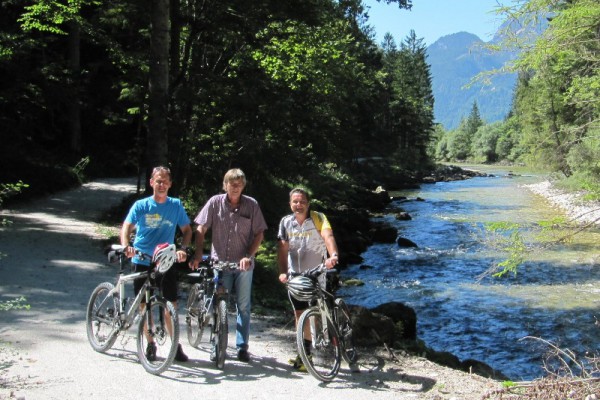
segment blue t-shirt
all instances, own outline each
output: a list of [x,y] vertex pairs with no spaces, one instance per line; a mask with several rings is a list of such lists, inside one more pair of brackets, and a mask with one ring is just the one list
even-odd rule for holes
[[[190,224],[190,220],[180,200],[175,198],[167,197],[166,203],[157,203],[151,196],[143,199],[136,201],[130,210],[125,220],[128,223],[135,224],[136,228],[136,233],[133,245],[136,248],[147,254],[152,255],[155,247],[159,244],[164,243],[174,243],[175,235],[177,226],[181,227]],[[134,255],[133,260],[134,263],[149,265],[151,260],[142,260]]]

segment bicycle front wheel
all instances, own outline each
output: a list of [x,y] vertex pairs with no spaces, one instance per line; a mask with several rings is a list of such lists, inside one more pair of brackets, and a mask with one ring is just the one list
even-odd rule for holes
[[[341,355],[339,338],[329,320],[325,317],[325,324],[321,313],[316,307],[305,310],[299,318],[297,330],[297,344],[298,352],[308,372],[315,378],[324,382],[329,382],[336,376],[339,371],[341,362]],[[305,346],[305,333],[310,331],[311,341],[310,348]]]
[[119,303],[118,296],[113,291],[114,287],[113,283],[105,282],[99,285],[94,289],[87,305],[86,318],[86,328],[88,340],[94,350],[100,352],[104,352],[110,349],[116,340],[119,331],[118,326],[118,317]]
[[342,355],[345,361],[352,367],[358,361],[358,354],[354,342],[353,329],[351,321],[350,312],[345,302],[342,298],[338,298],[335,300],[336,308],[336,321],[340,335],[341,346],[343,350]]
[[177,311],[171,302],[165,300],[160,298],[151,299],[150,306],[146,305],[138,327],[137,342],[137,349],[139,360],[146,371],[152,374],[157,375],[165,371],[172,363],[177,351],[179,335],[179,328]]
[[228,343],[228,327],[227,304],[225,299],[220,299],[217,304],[217,311],[216,326],[215,339],[216,365],[218,369],[223,369],[226,356],[226,351]]
[[188,296],[186,321],[188,342],[193,347],[197,348],[199,345],[203,335],[205,315],[203,293],[202,288],[200,284],[194,284],[190,290]]

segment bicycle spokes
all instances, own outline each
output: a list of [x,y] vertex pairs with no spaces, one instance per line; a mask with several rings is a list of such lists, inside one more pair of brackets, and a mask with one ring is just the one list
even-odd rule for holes
[[[305,311],[301,316],[299,320],[297,334],[297,345],[299,354],[308,371],[316,378],[323,381],[330,381],[336,376],[339,370],[341,358],[339,341],[334,329],[330,325],[329,320],[322,318],[321,312],[316,308],[312,308]],[[311,345],[308,349],[304,344],[304,331],[310,331],[311,335]]]
[[178,344],[179,327],[178,328],[176,311],[171,303],[160,300],[155,300],[151,304],[140,322],[138,329],[138,355],[142,364],[147,371],[153,374],[159,374],[165,370],[172,362],[175,356]]

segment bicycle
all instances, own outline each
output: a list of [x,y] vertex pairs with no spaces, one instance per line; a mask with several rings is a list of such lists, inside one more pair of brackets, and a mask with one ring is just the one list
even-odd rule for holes
[[199,283],[194,283],[189,292],[186,310],[187,337],[191,346],[198,349],[205,327],[210,327],[211,361],[215,361],[217,369],[223,369],[225,360],[228,341],[228,327],[227,304],[229,294],[222,282],[222,276],[224,272],[239,268],[238,263],[233,263],[208,260],[208,257],[203,257],[197,272],[188,274],[189,278],[199,279]]
[[[110,262],[118,261],[120,266],[116,283],[103,282],[94,289],[87,305],[86,322],[88,340],[94,350],[103,353],[111,348],[120,334],[137,324],[137,333],[136,337],[138,358],[146,371],[155,375],[161,374],[172,364],[178,347],[179,330],[177,310],[171,302],[154,293],[159,288],[154,285],[157,275],[166,273],[176,260],[176,249],[174,244],[158,245],[153,256],[135,250],[141,259],[151,259],[151,265],[148,271],[124,274],[127,258],[125,252],[126,247],[119,245],[112,245],[108,257]],[[133,301],[125,296],[125,284],[143,276],[146,280]],[[150,341],[154,342],[155,353],[146,353]],[[139,307],[144,300],[145,306]]]
[[[298,321],[296,337],[298,352],[305,366],[310,374],[317,379],[326,382],[333,380],[339,371],[342,358],[348,363],[352,371],[357,371],[358,354],[354,345],[353,332],[349,310],[344,300],[327,290],[324,280],[327,280],[328,274],[336,274],[337,270],[329,270],[322,264],[302,273],[293,273],[287,285],[289,291],[297,300],[309,302],[311,306],[302,313]],[[311,341],[310,350],[305,347],[305,332],[310,332]],[[324,275],[324,279],[319,279]]]

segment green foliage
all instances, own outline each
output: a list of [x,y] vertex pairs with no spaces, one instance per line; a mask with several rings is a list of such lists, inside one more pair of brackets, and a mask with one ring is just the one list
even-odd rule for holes
[[[169,56],[168,114],[159,121],[168,123],[167,160],[175,176],[172,194],[183,198],[190,209],[198,209],[209,196],[221,190],[222,174],[231,167],[241,167],[249,177],[248,194],[256,196],[274,221],[285,206],[286,191],[295,184],[310,183],[323,207],[331,200],[338,205],[348,200],[311,181],[322,178],[339,192],[357,190],[349,178],[357,158],[396,155],[415,168],[427,163],[433,123],[430,81],[424,46],[413,34],[401,45],[397,56],[386,58],[371,38],[364,7],[360,1],[265,1],[258,5],[239,0],[227,2],[182,2],[173,7],[170,14],[171,46]],[[10,132],[11,138],[0,151],[0,181],[28,181],[36,195],[67,187],[92,177],[139,174],[144,182],[149,145],[157,142],[147,136],[158,123],[150,117],[149,76],[152,27],[149,3],[143,1],[101,2],[96,0],[34,1],[24,7],[11,0],[0,5],[0,60],[0,104],[4,111],[0,124],[1,132]],[[74,143],[70,132],[77,123],[80,118],[80,144]],[[385,1],[403,9],[411,7],[410,0]],[[53,188],[42,187],[39,178],[50,176]]]
[[[8,184],[4,183],[0,184],[0,210],[3,204],[6,199],[19,193],[25,188],[30,186],[20,181],[13,184],[8,183]],[[3,218],[0,221],[0,226],[4,226],[10,224],[11,222],[10,220]],[[4,255],[0,252],[0,258]]]
[[272,79],[283,81],[291,90],[298,90],[302,85],[310,84],[315,92],[323,94],[328,94],[335,90],[335,77],[345,73],[352,73],[351,69],[360,68],[359,62],[348,49],[354,46],[354,39],[350,32],[350,27],[347,21],[331,21],[322,26],[314,27],[298,21],[289,20],[284,22],[274,22],[257,35],[258,39],[267,40],[266,45],[253,51],[252,56]]
[[[600,4],[593,0],[582,0],[563,2],[548,0],[529,0],[516,5],[507,5],[498,8],[498,13],[507,17],[506,29],[503,33],[503,43],[497,47],[503,50],[519,49],[521,54],[515,62],[504,66],[508,72],[518,72],[518,79],[511,113],[501,125],[479,128],[484,122],[479,118],[475,103],[468,120],[463,120],[458,129],[446,133],[437,139],[435,155],[438,160],[470,160],[480,162],[506,161],[527,163],[531,166],[558,172],[569,179],[569,185],[588,191],[588,198],[598,198],[600,191],[599,173],[597,164],[599,141],[597,122],[600,116],[600,104],[597,100],[600,94],[600,43],[598,39],[597,26],[600,19]],[[538,28],[548,18],[548,28],[536,37],[531,36]],[[522,29],[510,28],[519,25]]]
[[0,301],[0,311],[22,310],[22,309],[26,310],[30,310],[30,305],[25,303],[27,301],[25,297],[19,297],[17,298],[12,300],[4,301]]
[[16,183],[4,183],[0,184],[0,208],[4,201],[4,200],[21,192],[25,188],[29,187],[29,185],[20,181]]
[[84,171],[90,162],[90,158],[88,157],[83,157],[73,168],[73,173],[76,175],[80,182],[84,182],[85,178]]
[[255,268],[253,278],[253,289],[252,293],[253,299],[253,305],[273,309],[285,309],[290,306],[285,285],[281,284],[279,280],[279,270],[278,272],[276,245],[274,241],[265,241],[261,246],[257,255]]
[[504,277],[508,274],[517,275],[518,270],[532,254],[541,252],[549,247],[570,242],[580,229],[569,224],[565,217],[560,216],[547,220],[543,220],[534,225],[530,226],[512,222],[493,222],[484,224],[483,239],[490,248],[499,252],[501,260],[497,262],[481,275],[480,279],[489,275],[498,278]]
[[472,139],[470,152],[471,158],[477,162],[489,163],[498,161],[499,156],[497,152],[498,143],[503,134],[502,129],[503,124],[499,122],[494,123],[481,126],[475,133]]
[[577,163],[582,148],[575,150],[575,155],[571,154],[572,149],[579,146],[583,138],[595,139],[596,135],[590,135],[590,122],[596,120],[599,115],[598,99],[600,75],[598,66],[600,62],[597,32],[597,22],[600,17],[600,5],[597,1],[585,0],[558,3],[548,0],[528,1],[522,8],[513,14],[515,18],[534,23],[537,18],[543,17],[552,11],[548,29],[538,39],[533,46],[529,46],[514,66],[521,71],[515,97],[514,112],[521,128],[520,146],[526,150],[528,160],[539,165],[546,166],[567,176],[587,170],[588,165]]
[[507,254],[507,257],[492,267],[493,272],[492,277],[502,277],[511,273],[516,276],[519,265],[523,263],[528,249],[524,241],[523,235],[520,230],[520,225],[516,223],[504,222],[485,223],[485,228],[489,235],[488,240],[491,245]]
[[393,150],[394,158],[401,161],[404,166],[415,165],[423,165],[428,163],[431,149],[431,138],[434,132],[433,117],[433,99],[430,68],[426,60],[426,49],[422,39],[417,38],[415,32],[411,31],[402,43],[398,49],[391,35],[386,35],[383,44],[384,55],[382,72],[379,77],[385,93],[386,108],[382,115],[382,140],[388,142],[388,149]]

